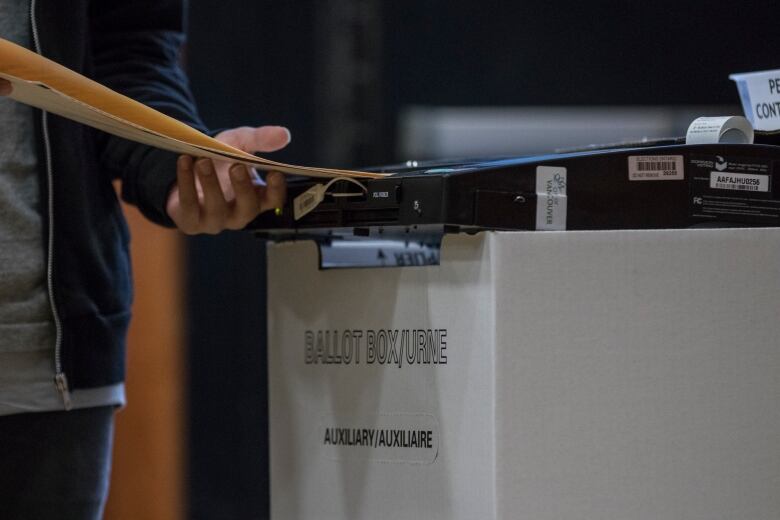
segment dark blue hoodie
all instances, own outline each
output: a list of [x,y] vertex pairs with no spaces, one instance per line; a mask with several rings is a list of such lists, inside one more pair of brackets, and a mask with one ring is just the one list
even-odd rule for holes
[[[132,289],[128,247],[129,234],[111,181],[121,179],[123,199],[137,206],[150,220],[165,225],[173,225],[165,211],[165,202],[176,177],[176,155],[106,134],[54,115],[39,113],[37,127],[41,170],[40,175],[45,226],[43,240],[49,260],[49,292],[54,304],[57,333],[56,368],[62,390],[110,385],[123,381],[125,370],[125,338],[130,316]],[[35,51],[119,92],[155,108],[175,118],[203,130],[180,61],[184,35],[184,4],[180,0],[34,0],[31,8]]]

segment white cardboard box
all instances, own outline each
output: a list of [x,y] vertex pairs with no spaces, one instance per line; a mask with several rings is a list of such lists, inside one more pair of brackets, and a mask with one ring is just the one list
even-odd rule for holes
[[343,519],[717,520],[780,519],[780,229],[493,233],[445,238],[440,266],[406,268],[318,270],[318,250],[310,241],[269,246],[269,349],[271,492],[272,516],[276,519]]

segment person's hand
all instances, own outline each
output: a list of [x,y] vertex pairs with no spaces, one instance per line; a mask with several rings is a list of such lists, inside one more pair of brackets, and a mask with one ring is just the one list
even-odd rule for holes
[[0,78],[0,95],[4,96],[9,95],[12,93],[12,84],[8,81],[4,79]]
[[[261,183],[254,172],[245,166],[225,161],[213,161],[209,159],[194,159],[190,156],[181,155],[177,164],[177,183],[170,193],[166,205],[168,214],[180,230],[188,234],[208,233],[215,234],[226,229],[241,229],[263,211],[283,206],[286,195],[286,185],[283,175],[278,172],[271,172],[267,175],[265,184]],[[290,140],[290,133],[285,127],[265,126],[257,128],[242,127],[224,131],[217,135],[217,139],[249,153],[276,151],[286,146]],[[0,96],[12,94],[12,84],[0,77]]]
[[[177,164],[177,184],[170,193],[166,206],[167,213],[180,230],[187,234],[215,234],[227,229],[241,229],[263,211],[283,206],[286,196],[286,185],[283,174],[276,172],[268,172],[265,185],[257,182],[255,173],[245,166],[240,164],[202,158],[195,160],[191,156],[181,155]],[[221,132],[215,138],[249,153],[260,152],[271,152],[285,147],[290,141],[289,131],[284,127],[265,126],[260,128],[241,127]]]

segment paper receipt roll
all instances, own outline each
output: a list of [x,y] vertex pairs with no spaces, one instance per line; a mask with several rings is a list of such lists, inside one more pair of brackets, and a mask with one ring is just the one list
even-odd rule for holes
[[700,117],[693,121],[689,127],[686,136],[686,144],[716,144],[720,143],[729,144],[752,144],[754,140],[754,133],[753,128],[749,121],[745,118],[740,116],[726,116],[722,117]]

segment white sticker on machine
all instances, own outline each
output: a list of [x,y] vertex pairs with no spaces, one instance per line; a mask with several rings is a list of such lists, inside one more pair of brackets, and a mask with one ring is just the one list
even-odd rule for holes
[[684,179],[684,161],[682,155],[650,155],[646,156],[628,156],[629,181],[651,181],[674,180],[680,180]]
[[556,230],[565,230],[567,222],[567,169],[562,167],[538,166],[536,170],[536,193],[537,197],[536,229],[545,231]]
[[740,191],[769,192],[769,176],[752,174],[735,173],[724,171],[712,171],[710,174],[710,188],[717,189]]

